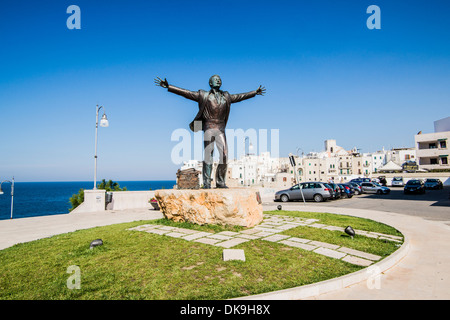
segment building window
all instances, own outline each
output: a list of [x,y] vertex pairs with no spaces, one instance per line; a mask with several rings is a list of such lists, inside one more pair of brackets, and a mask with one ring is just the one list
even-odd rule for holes
[[446,141],[440,141],[440,148],[445,148],[443,149],[447,148]]
[[446,157],[442,157],[441,159],[442,165],[447,165],[448,163],[448,158]]
[[436,143],[429,143],[429,149],[432,149],[436,148]]
[[283,177],[283,182],[286,182],[287,180],[287,178],[285,177]]
[[430,164],[433,165],[439,164],[438,163],[438,162],[436,158],[431,158],[430,160]]

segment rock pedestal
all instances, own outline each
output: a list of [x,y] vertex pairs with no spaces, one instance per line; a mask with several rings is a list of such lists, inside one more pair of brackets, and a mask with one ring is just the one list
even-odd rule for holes
[[206,224],[235,225],[247,227],[252,227],[260,223],[263,219],[263,213],[260,195],[257,189],[231,188],[229,189],[215,189],[183,190],[167,189],[155,191],[155,197],[158,201],[162,212],[166,218],[179,222],[189,222],[201,225]]

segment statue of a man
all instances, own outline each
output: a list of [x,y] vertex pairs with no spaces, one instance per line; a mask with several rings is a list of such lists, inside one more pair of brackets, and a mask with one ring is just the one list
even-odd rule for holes
[[226,91],[220,90],[222,82],[218,75],[214,75],[209,79],[210,91],[201,90],[195,91],[191,91],[168,84],[166,79],[162,80],[158,76],[155,80],[156,85],[166,88],[171,92],[197,102],[199,107],[199,110],[196,116],[189,126],[192,131],[196,132],[200,130],[204,130],[204,150],[203,173],[203,188],[207,189],[211,188],[211,176],[213,161],[214,142],[219,152],[219,164],[216,171],[216,188],[227,188],[225,183],[228,155],[228,150],[225,133],[225,128],[228,120],[231,104],[245,100],[265,93],[265,88],[261,86],[256,90],[247,93],[237,94],[230,94]]

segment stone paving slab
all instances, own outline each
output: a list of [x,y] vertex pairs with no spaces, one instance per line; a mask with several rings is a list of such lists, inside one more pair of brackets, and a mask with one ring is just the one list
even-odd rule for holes
[[292,237],[288,239],[290,240],[288,241],[293,241],[303,243],[307,243],[312,241],[309,239],[300,238],[296,237]]
[[253,234],[261,232],[260,230],[256,229],[245,229],[247,230],[243,230],[238,233],[245,234]]
[[223,252],[223,261],[237,260],[244,261],[245,261],[245,254],[243,249],[224,249]]
[[223,231],[216,234],[219,234],[217,235],[232,236],[236,236],[240,234],[237,232],[227,231]]
[[260,237],[264,237],[269,236],[275,234],[271,232],[262,231],[262,232],[259,230],[261,232],[253,234],[252,235]]
[[197,233],[185,236],[183,239],[186,240],[190,241],[205,237],[206,236],[210,235],[212,233],[204,232],[197,232]]
[[215,243],[222,241],[217,239],[208,238],[202,237],[204,238],[200,238],[193,240],[193,241],[202,243],[212,245],[217,244]]
[[178,228],[177,229],[173,231],[183,233],[186,235],[187,234],[194,234],[199,232],[201,231],[194,230],[192,229]]
[[318,241],[312,241],[308,243],[308,244],[326,248],[331,249],[336,249],[340,247],[339,245],[336,245],[322,242]]
[[376,261],[381,259],[381,256],[376,255],[368,253],[353,249],[345,247],[342,247],[338,249],[338,250],[345,253],[363,258],[374,261]]
[[341,252],[340,252],[326,248],[320,247],[312,251],[314,252],[323,255],[333,258],[338,259],[340,259],[346,256],[348,254]]
[[236,237],[252,240],[253,240],[257,239],[262,238],[257,236],[246,234],[238,234]]
[[286,238],[290,238],[290,236],[285,235],[281,235],[278,234],[274,235],[268,237],[262,238],[262,240],[271,241],[271,242],[275,242],[286,239]]
[[158,229],[162,230],[166,230],[171,231],[177,229],[176,227],[166,226],[161,226],[163,227],[158,227]]
[[313,246],[306,244],[294,241],[284,240],[283,240],[278,243],[281,243],[287,245],[287,246],[299,248],[310,251],[317,248],[317,246]]
[[229,236],[226,236],[218,234],[212,234],[207,237],[210,238],[221,240],[223,241],[224,240],[229,240],[233,238]]
[[348,255],[343,258],[342,257],[342,261],[345,261],[349,263],[361,266],[368,266],[372,264],[373,263],[372,261],[357,257],[351,256],[352,255]]

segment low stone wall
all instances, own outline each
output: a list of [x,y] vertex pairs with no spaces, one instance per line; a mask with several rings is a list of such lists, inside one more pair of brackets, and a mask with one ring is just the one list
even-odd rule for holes
[[84,202],[70,213],[85,212],[99,212],[107,210],[114,210],[137,209],[145,208],[154,209],[148,201],[154,197],[155,191],[118,191],[112,192],[112,202],[107,204],[106,203],[106,190],[84,190]]
[[153,208],[148,201],[153,197],[154,197],[155,191],[115,191],[117,192],[112,192],[113,196],[112,197],[112,202],[107,206],[107,210],[123,210],[127,209],[148,208]]

